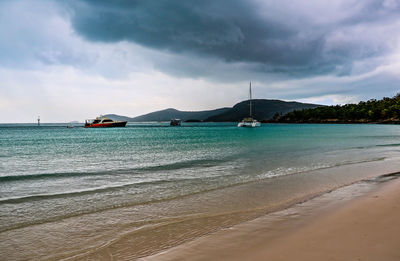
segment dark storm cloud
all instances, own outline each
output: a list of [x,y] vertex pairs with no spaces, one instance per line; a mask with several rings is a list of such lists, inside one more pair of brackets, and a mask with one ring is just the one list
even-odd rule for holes
[[400,5],[398,0],[366,0],[364,1],[360,1],[357,3],[358,7],[352,16],[344,20],[341,24],[369,23],[376,21],[391,20],[398,18],[400,10]]
[[[84,0],[80,1],[67,1],[71,11],[71,19],[74,29],[85,38],[94,41],[106,42],[131,41],[151,48],[168,50],[174,53],[219,58],[226,62],[247,62],[259,64],[258,70],[262,71],[298,75],[321,74],[333,72],[339,75],[349,74],[353,60],[380,55],[386,51],[384,47],[356,41],[347,41],[337,44],[331,43],[337,29],[346,26],[390,18],[398,10],[398,6],[391,6],[385,1],[372,0],[357,4],[352,15],[329,23],[321,24],[313,22],[307,17],[282,9],[261,13],[256,2],[233,0],[184,0],[120,0],[116,1],[100,0]],[[297,23],[292,22],[297,19]]]

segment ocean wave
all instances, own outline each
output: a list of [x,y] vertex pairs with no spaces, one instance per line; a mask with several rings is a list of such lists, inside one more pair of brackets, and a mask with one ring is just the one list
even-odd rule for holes
[[101,172],[96,173],[86,172],[64,172],[60,173],[46,173],[36,174],[16,175],[0,176],[0,182],[14,181],[25,180],[41,179],[52,178],[61,178],[77,176],[85,176],[100,175],[103,173]]
[[377,147],[395,147],[400,146],[400,143],[394,143],[392,144],[381,144],[375,146]]
[[[162,179],[129,183],[113,186],[105,186],[88,189],[81,190],[69,191],[58,193],[39,194],[33,195],[24,196],[0,199],[0,204],[14,204],[25,203],[30,201],[34,201],[52,199],[74,197],[87,195],[99,193],[105,193],[115,191],[142,186],[150,185],[151,186],[163,184],[183,182],[200,183],[220,178],[225,178],[230,177],[241,176],[240,172],[239,174],[233,174],[214,177],[200,177],[180,178],[176,177],[168,179]],[[143,204],[147,202],[145,202],[138,202]],[[217,187],[221,189],[221,186]]]
[[37,174],[15,175],[0,176],[0,182],[20,181],[24,180],[47,179],[63,178],[74,177],[97,176],[108,175],[129,174],[134,175],[139,174],[143,172],[153,172],[175,170],[189,168],[197,168],[212,167],[217,165],[228,161],[228,159],[202,159],[198,160],[191,160],[159,165],[139,167],[135,168],[125,169],[110,170],[106,171],[92,172],[66,172],[44,173]]
[[281,176],[290,175],[307,172],[310,171],[326,169],[338,167],[348,165],[364,163],[379,161],[384,160],[387,158],[385,157],[375,157],[377,158],[373,158],[355,161],[346,161],[329,164],[325,164],[306,167],[298,167],[278,168],[256,176],[260,179],[274,178],[277,177]]
[[78,196],[86,195],[91,194],[108,192],[118,190],[129,187],[136,186],[151,185],[155,185],[160,183],[173,182],[173,180],[156,180],[154,181],[148,181],[132,183],[125,184],[114,186],[107,186],[94,188],[90,189],[71,191],[64,192],[58,193],[40,194],[9,198],[0,199],[0,204],[13,204],[24,203],[30,201],[34,201],[48,199],[62,198]]
[[195,159],[197,160],[192,160],[176,162],[168,164],[158,165],[145,167],[135,170],[152,171],[175,170],[187,168],[199,167],[199,168],[216,166],[217,165],[221,163],[227,162],[229,160],[217,159],[199,159],[201,160]]
[[347,149],[368,149],[380,147],[396,147],[400,146],[400,143],[392,143],[388,144],[376,144],[364,146],[361,146],[350,148]]

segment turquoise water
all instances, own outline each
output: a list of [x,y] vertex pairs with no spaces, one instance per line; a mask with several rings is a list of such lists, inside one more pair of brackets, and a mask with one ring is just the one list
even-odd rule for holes
[[[139,248],[120,256],[123,261],[132,259],[131,252],[136,250],[136,256],[143,256],[169,247],[194,237],[253,218],[288,202],[298,202],[312,195],[365,178],[372,163],[388,164],[400,156],[400,125],[328,125],[306,124],[264,124],[259,129],[239,128],[233,123],[204,123],[194,124],[184,123],[182,127],[169,127],[167,122],[128,124],[126,128],[86,129],[78,125],[74,128],[66,128],[66,124],[44,124],[40,127],[27,124],[0,124],[0,237],[4,239],[0,244],[0,248],[4,250],[0,257],[10,260],[51,258],[56,259],[75,255],[78,248],[83,254],[117,241],[120,246],[113,249],[132,249],[132,244]],[[327,170],[360,164],[365,165],[365,175],[362,170],[356,174],[346,168],[320,175],[319,170]]]
[[146,203],[226,187],[251,181],[357,162],[381,160],[389,155],[397,152],[400,147],[400,127],[392,125],[298,125],[272,124],[253,129],[237,128],[235,124],[185,124],[181,127],[171,127],[163,123],[152,124],[130,124],[125,128],[100,129],[68,128],[63,125],[0,125],[0,231],[84,213],[90,213],[106,209]]

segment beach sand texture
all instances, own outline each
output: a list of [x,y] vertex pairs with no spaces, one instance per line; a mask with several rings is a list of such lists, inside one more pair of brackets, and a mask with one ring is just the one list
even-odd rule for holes
[[[316,260],[353,260],[396,261],[400,259],[400,179],[394,179],[363,195],[346,202],[331,206],[322,206],[321,199],[314,199],[297,207],[308,207],[315,213],[300,215],[294,210],[293,218],[280,220],[275,218],[272,226],[270,215],[213,234],[182,245],[157,255],[143,259],[146,260],[272,260],[277,261],[282,260],[305,260],[309,261]],[[320,205],[322,209],[315,209],[316,205]],[[312,201],[321,201],[315,205]],[[287,215],[289,210],[285,210]]]

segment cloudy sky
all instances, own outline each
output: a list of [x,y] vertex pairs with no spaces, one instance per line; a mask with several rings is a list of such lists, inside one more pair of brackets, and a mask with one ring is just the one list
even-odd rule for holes
[[113,1],[105,0],[0,0],[0,122],[34,122],[39,114],[44,122],[65,122],[95,117],[100,114],[113,113],[129,116],[135,116],[152,111],[172,107],[182,110],[202,110],[230,106],[247,98],[248,82],[252,81],[254,98],[293,100],[325,104],[340,104],[393,95],[400,91],[400,0],[279,0],[117,0]]

